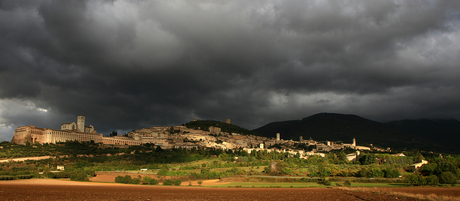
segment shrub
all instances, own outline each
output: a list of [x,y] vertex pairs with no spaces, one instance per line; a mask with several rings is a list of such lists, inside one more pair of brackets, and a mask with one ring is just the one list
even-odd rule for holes
[[321,177],[325,177],[330,176],[330,168],[326,167],[326,165],[322,163],[320,163],[318,167],[318,172],[316,174]]
[[348,180],[347,179],[344,183],[344,186],[351,186],[351,182]]
[[96,175],[95,171],[93,170],[87,170],[85,171],[86,175],[89,175],[91,177],[95,177]]
[[142,184],[149,184],[151,179],[152,179],[152,178],[148,176],[144,176],[146,177],[143,177],[142,182]]
[[48,179],[49,178],[55,178],[56,177],[53,173],[49,172],[47,174]]
[[163,176],[167,176],[169,172],[170,171],[166,168],[163,168],[159,171],[158,171],[157,175]]
[[155,179],[152,179],[149,181],[150,185],[156,185],[160,182],[159,181]]
[[326,186],[330,186],[331,185],[331,181],[330,180],[325,178],[321,178],[319,182],[317,183],[322,184]]
[[346,170],[342,170],[337,174],[340,176],[344,177],[348,177],[349,176],[349,172]]
[[380,177],[384,177],[384,172],[381,171],[380,168],[376,167],[367,167],[369,168],[364,168],[359,171],[359,176],[362,177],[373,178]]
[[86,171],[80,170],[76,171],[70,172],[60,172],[57,176],[56,174],[56,178],[70,178],[71,181],[89,181],[89,179]]
[[77,179],[77,175],[75,174],[71,174],[70,179],[72,181],[76,181]]
[[139,178],[135,178],[133,179],[128,183],[133,184],[140,184],[140,179]]
[[178,180],[175,180],[174,183],[175,186],[180,186],[182,182],[179,178]]
[[199,180],[198,183],[200,186],[202,185],[203,181],[201,180]]
[[163,180],[163,185],[174,185],[174,181],[169,179],[168,179],[164,181]]
[[115,178],[115,182],[118,183],[123,183],[123,176],[118,176]]
[[396,178],[400,176],[400,174],[398,170],[396,169],[385,169],[384,172],[384,177],[387,178]]
[[0,180],[14,180],[15,179],[14,176],[8,176],[2,175],[1,177],[0,175]]
[[126,184],[130,183],[132,179],[130,175],[126,175],[122,178],[122,182],[120,183],[125,183]]
[[82,171],[83,172],[78,172],[76,173],[77,175],[76,181],[89,181],[88,177],[87,176],[86,172]]
[[409,174],[405,176],[405,180],[409,185],[414,186],[418,186],[425,185],[427,184],[426,180],[421,174],[417,173],[413,174]]
[[457,183],[457,179],[453,173],[451,172],[444,172],[440,175],[440,179],[439,177],[441,183],[446,184],[451,184],[453,185]]
[[[441,175],[445,172],[450,172],[452,173],[454,177],[460,177],[460,171],[456,166],[449,162],[443,161],[441,162],[439,162],[437,168],[436,166],[435,172],[440,179],[441,177]],[[441,178],[440,180],[442,180]]]
[[425,177],[426,180],[426,184],[429,185],[437,185],[439,184],[439,180],[437,176],[436,175],[433,175]]
[[32,178],[32,175],[17,175],[16,174],[15,179],[28,179]]

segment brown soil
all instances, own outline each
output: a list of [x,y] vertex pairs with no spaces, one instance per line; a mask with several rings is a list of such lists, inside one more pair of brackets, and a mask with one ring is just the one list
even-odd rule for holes
[[[381,201],[385,200],[402,199],[398,196],[361,192],[357,192],[328,188],[216,188],[194,187],[172,187],[131,185],[117,184],[111,183],[75,182],[62,180],[40,179],[0,181],[0,196],[1,200],[193,200],[261,200],[265,201],[276,200],[290,201],[307,200],[376,200]],[[403,198],[406,200],[419,200],[412,198]]]
[[139,174],[141,177],[148,176],[157,179],[158,179],[156,174],[151,174],[137,173],[133,173],[115,172],[97,172],[95,177],[90,178],[90,181],[99,182],[114,182],[116,177],[118,176],[122,176],[129,175],[133,178],[138,176]]
[[438,196],[443,196],[460,197],[460,188],[452,187],[435,188],[433,187],[420,187],[418,188],[392,188],[388,189],[386,188],[382,188],[383,191],[401,192],[405,193],[416,194],[420,194],[425,195],[434,194]]

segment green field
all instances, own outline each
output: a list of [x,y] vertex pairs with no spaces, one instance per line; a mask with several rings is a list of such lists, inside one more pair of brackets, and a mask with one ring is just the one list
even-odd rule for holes
[[231,183],[219,185],[211,185],[206,187],[230,187],[255,188],[303,188],[320,187],[324,187],[326,186],[317,183],[311,182],[304,183],[292,182],[275,183],[263,182],[233,182]]
[[[231,182],[231,183],[219,185],[202,185],[205,187],[213,187],[226,188],[230,187],[233,188],[237,187],[246,188],[309,188],[316,187],[314,188],[336,187],[336,182],[331,182],[331,186],[326,186],[322,184],[315,182],[263,182]],[[407,184],[384,183],[352,183],[350,187],[387,187],[391,188],[398,187],[407,187]],[[344,182],[337,182],[342,186],[343,186]]]
[[[261,188],[266,187],[299,188],[337,186],[343,186],[346,180],[351,181],[351,187],[395,187],[407,185],[420,186],[455,185],[460,177],[460,155],[446,155],[424,152],[405,152],[405,157],[395,156],[389,153],[378,153],[362,152],[356,161],[347,161],[345,152],[329,153],[324,157],[314,156],[304,159],[281,152],[254,151],[249,154],[242,149],[229,150],[209,149],[163,149],[146,145],[120,148],[114,147],[106,147],[93,143],[68,142],[59,144],[47,144],[19,145],[5,142],[0,144],[3,148],[0,152],[0,158],[7,159],[18,157],[44,156],[57,156],[48,159],[32,161],[0,163],[0,179],[49,178],[68,178],[86,181],[100,171],[142,173],[154,174],[161,181],[170,178],[179,179],[185,182],[190,181],[219,179],[229,185],[218,185],[210,187],[254,187]],[[410,166],[420,160],[427,160],[428,164],[422,166],[417,173],[413,173]],[[57,167],[66,167],[62,172]]]

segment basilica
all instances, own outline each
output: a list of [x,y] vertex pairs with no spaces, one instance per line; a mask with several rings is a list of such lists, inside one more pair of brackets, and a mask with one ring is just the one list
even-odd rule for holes
[[19,127],[15,130],[13,138],[11,142],[18,143],[16,144],[37,143],[43,144],[45,143],[54,144],[62,142],[71,141],[87,142],[92,141],[96,143],[119,145],[138,145],[142,144],[142,140],[137,139],[119,136],[120,137],[103,137],[103,134],[97,133],[97,132],[92,125],[88,126],[85,126],[85,116],[77,116],[77,122],[67,123],[62,124],[60,130],[56,129],[46,128],[39,128],[32,125]]

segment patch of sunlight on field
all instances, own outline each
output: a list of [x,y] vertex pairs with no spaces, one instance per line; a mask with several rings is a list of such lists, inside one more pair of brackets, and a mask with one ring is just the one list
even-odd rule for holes
[[170,168],[177,169],[181,168],[183,166],[199,166],[200,169],[202,164],[206,164],[210,165],[214,162],[224,163],[227,161],[222,161],[221,159],[217,158],[213,158],[211,159],[204,159],[191,162],[183,163],[168,164],[170,165]]
[[[250,167],[236,167],[237,169],[246,171],[247,172],[251,170],[255,171],[256,172],[263,172],[265,167],[267,166],[254,166],[254,169],[251,165]],[[214,171],[220,172],[223,171],[231,170],[233,167],[226,167],[224,168],[214,168],[209,170]],[[258,167],[260,168],[257,168]]]
[[[323,185],[316,182],[282,182],[278,183],[262,182],[230,182],[232,183],[228,183],[220,185],[206,185],[206,187],[229,187],[236,188],[234,187],[249,188],[300,188],[323,187],[328,187],[328,186]],[[385,183],[353,183],[352,182],[351,187],[387,187],[391,188],[400,187],[405,187],[406,185],[405,184]],[[329,187],[333,187],[335,187],[335,182],[332,182],[330,186]],[[337,182],[338,183],[343,186],[343,182]]]
[[[352,181],[351,186],[352,187],[393,187],[391,188],[398,187],[404,187],[408,185],[404,183],[353,183]],[[343,184],[342,182],[341,184]]]
[[300,188],[319,187],[325,187],[325,186],[314,182],[300,183],[292,183],[288,182],[284,183],[274,183],[254,182],[231,182],[233,183],[229,183],[221,185],[210,185],[205,187],[229,187],[233,188],[237,187],[246,188]]

